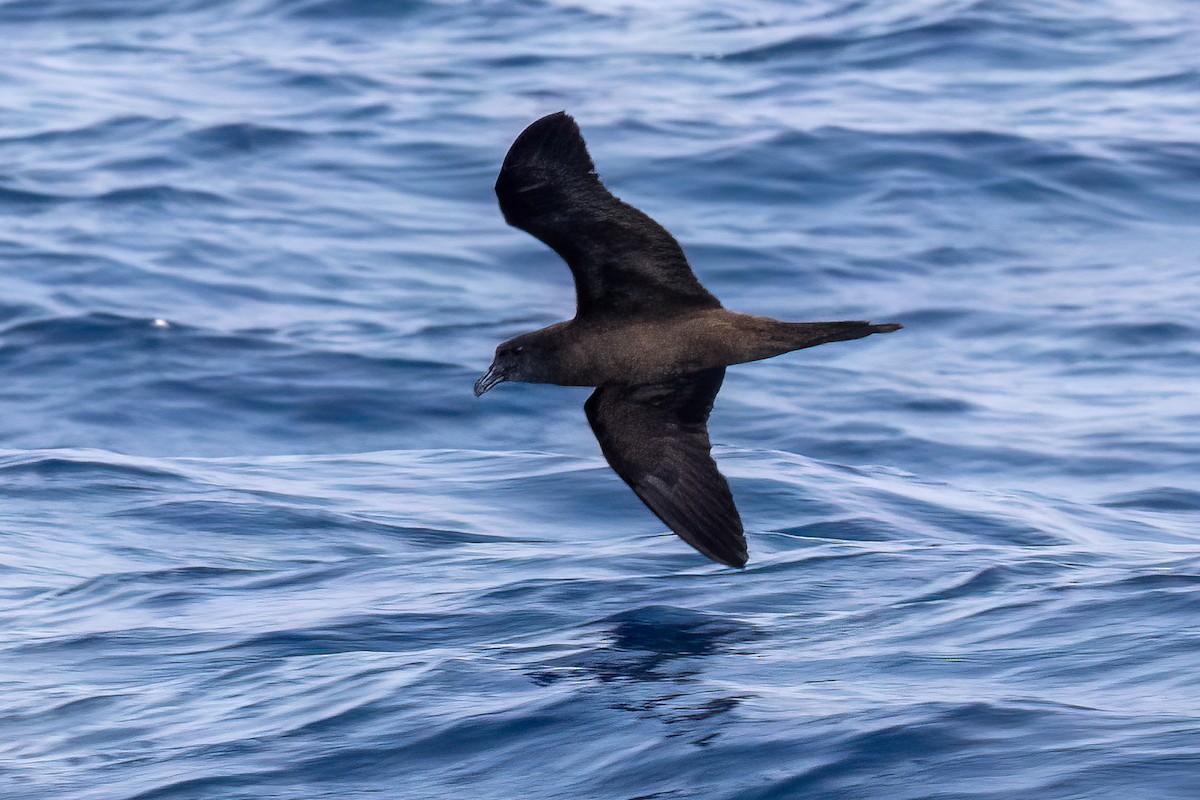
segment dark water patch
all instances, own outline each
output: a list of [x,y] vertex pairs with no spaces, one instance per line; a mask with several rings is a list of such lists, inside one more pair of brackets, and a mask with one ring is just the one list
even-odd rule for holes
[[338,531],[343,532],[356,530],[353,522],[331,513],[308,509],[291,508],[259,502],[224,500],[191,499],[187,500],[169,500],[118,511],[115,516],[139,519],[160,524],[169,529],[195,533],[201,532],[239,536],[261,536],[270,534],[286,536]]
[[1200,589],[1200,573],[1194,563],[1187,565],[1188,572],[1179,572],[1176,567],[1164,567],[1162,572],[1134,576],[1121,579],[1113,584],[1119,588],[1140,591],[1176,590],[1190,592],[1194,592]]
[[[77,150],[81,148],[96,148],[104,143],[129,142],[171,128],[175,123],[174,119],[140,115],[120,114],[84,124],[77,127],[56,128],[15,136],[0,138],[0,150],[36,146],[40,148],[50,148],[50,152],[56,152],[54,148],[62,148],[64,152]],[[12,7],[10,3],[0,6],[0,10]]]
[[207,127],[188,133],[186,146],[189,151],[211,155],[250,154],[296,145],[306,140],[310,134],[295,129],[244,123],[229,123]]
[[[2,348],[14,355],[24,349],[34,349],[52,345],[94,345],[109,340],[129,341],[130,336],[147,340],[162,328],[152,319],[138,319],[110,313],[95,313],[70,317],[59,317],[25,321],[9,327],[0,332]],[[60,262],[70,257],[58,257]]]
[[642,651],[674,656],[688,656],[703,655],[730,643],[754,638],[753,627],[735,619],[728,619],[712,614],[670,606],[650,606],[618,614],[601,621],[601,625],[611,625],[611,646],[617,650]]
[[908,510],[923,509],[919,516],[934,529],[955,535],[977,540],[1033,547],[1045,547],[1067,544],[1067,540],[1058,533],[1042,529],[1025,521],[1018,515],[1007,515],[997,511],[984,514],[909,496],[890,498],[890,504],[899,509]]
[[[987,13],[981,6],[974,5],[948,14],[940,9],[880,26],[851,31],[850,35],[825,35],[801,34],[780,41],[728,53],[722,59],[743,63],[764,63],[774,67],[808,64],[826,69],[830,61],[839,66],[882,71],[919,65],[952,63],[961,68],[968,66],[1021,70],[1034,51],[1045,63],[1063,67],[1100,62],[1098,54],[1084,46],[1062,44],[1052,32],[1056,26],[1044,18],[1035,20],[1007,10],[1002,13]],[[1077,24],[1070,25],[1059,22],[1063,35],[1078,35]]]
[[[272,773],[250,773],[234,775],[216,775],[187,778],[170,782],[129,796],[127,800],[182,800],[186,798],[209,795],[218,795],[234,798],[247,797],[258,794],[264,778]],[[248,794],[239,793],[240,789],[248,790]]]
[[158,155],[151,156],[128,158],[119,158],[106,162],[101,165],[104,169],[119,173],[161,174],[180,170],[186,166],[183,158]]
[[900,464],[906,469],[915,467],[922,473],[939,475],[948,470],[957,470],[960,475],[1002,472],[1016,468],[1034,473],[1040,470],[1066,470],[1078,475],[1120,474],[1143,465],[1141,460],[1130,458],[1096,458],[1064,465],[1057,455],[1040,450],[1032,445],[1006,442],[966,443],[957,438],[931,431],[929,439],[920,439],[894,431],[880,431],[878,435],[836,436],[774,432],[774,441],[790,449],[818,459],[847,464]]
[[718,57],[722,60],[735,63],[740,62],[750,63],[799,59],[822,58],[843,53],[853,41],[845,38],[814,36],[797,36],[783,41],[723,54]]
[[928,249],[913,256],[913,260],[943,266],[966,267],[972,268],[984,263],[1004,261],[1013,258],[1015,252],[989,247],[940,246]]
[[261,658],[280,659],[304,656],[382,652],[421,652],[437,647],[451,639],[484,635],[491,637],[518,633],[533,619],[545,619],[545,611],[527,611],[517,610],[499,620],[493,614],[478,614],[474,618],[460,613],[400,613],[363,615],[333,620],[324,625],[300,629],[274,631],[245,639],[229,648],[240,652],[251,651]]
[[0,206],[7,208],[13,213],[35,213],[40,211],[48,205],[68,200],[72,198],[47,193],[28,190],[4,187],[0,187]]
[[[1007,699],[994,701],[900,707],[894,716],[863,715],[837,721],[860,731],[837,742],[838,757],[777,779],[742,796],[758,798],[779,798],[810,795],[857,795],[856,787],[869,784],[892,798],[928,798],[975,797],[996,800],[1026,789],[1049,796],[1090,796],[1118,785],[1127,792],[1140,784],[1136,775],[1131,781],[1121,773],[1108,776],[1108,782],[1080,767],[1096,749],[1094,736],[1101,732],[1124,739],[1123,745],[1133,744],[1138,734],[1151,737],[1161,744],[1176,740],[1166,751],[1177,752],[1182,742],[1165,730],[1161,723],[1138,725],[1131,731],[1121,715],[1091,709]],[[981,784],[957,779],[964,771],[989,777]],[[1039,729],[1036,741],[1021,741],[1021,730]],[[794,743],[811,739],[827,722],[812,733],[788,738]],[[1035,770],[1029,762],[1034,752],[1039,752]],[[1013,773],[1014,767],[1022,763],[1028,768]],[[1041,750],[1055,740],[1053,751]]]
[[[337,563],[314,566],[307,565],[292,569],[283,574],[273,574],[268,577],[260,577],[261,571],[257,572],[246,580],[239,582],[237,589],[248,592],[270,592],[274,590],[301,590],[314,589],[326,583],[338,581],[363,572],[363,567],[351,558]],[[377,550],[371,555],[380,555]]]
[[[360,94],[373,95],[377,92],[386,91],[387,83],[374,76],[358,73],[308,71],[302,70],[282,70],[276,73],[269,69],[263,69],[267,76],[279,80],[286,88],[299,90],[324,99],[333,95],[349,97]],[[344,123],[359,120],[387,119],[395,112],[390,104],[377,102],[364,104],[350,111],[341,106],[335,111],[337,121]],[[361,129],[339,130],[331,134],[344,141],[373,138],[376,133]],[[329,110],[319,114],[305,116],[309,119],[318,118],[324,119]]]
[[107,594],[120,587],[139,586],[143,587],[164,584],[212,584],[224,582],[228,579],[253,574],[254,570],[222,568],[207,566],[190,566],[134,573],[109,574],[88,579],[68,588],[55,593],[55,597],[68,598],[83,595],[100,595]]
[[48,0],[44,3],[37,0],[10,0],[0,5],[0,19],[16,22],[33,22],[54,20],[69,21],[104,22],[188,13],[210,7],[210,4],[196,1],[179,3],[173,2],[138,2],[134,0],[96,0],[96,2],[80,3],[73,0]]
[[945,586],[904,601],[905,604],[918,604],[976,598],[1003,593],[1015,593],[1021,586],[1046,581],[1064,571],[1064,565],[1048,561],[1027,561],[1019,564],[986,566],[966,576],[956,576]]
[[187,484],[188,480],[184,475],[156,465],[130,463],[124,459],[100,452],[56,453],[52,451],[4,453],[0,450],[0,473],[4,478],[0,493],[15,496],[61,496],[64,492],[77,496],[87,492],[104,491],[125,493],[155,493],[167,486]]
[[[397,424],[417,430],[423,414],[442,417],[475,408],[468,388],[476,375],[461,369],[461,397],[449,404],[436,398],[448,366],[412,360],[329,352],[320,355],[309,348],[290,345],[268,336],[225,335],[111,315],[91,315],[80,318],[30,321],[13,326],[0,337],[0,363],[21,374],[20,390],[33,392],[37,381],[85,367],[90,374],[88,381],[68,387],[49,400],[64,407],[63,423],[78,419],[84,426],[138,424],[135,420],[173,414],[184,407],[197,409],[194,421],[224,429],[247,423],[272,429],[285,442],[296,430],[318,426],[359,432],[364,444],[355,449],[370,449],[371,430],[393,428]],[[399,397],[419,401],[403,415],[394,413]],[[435,390],[421,403],[422,384]],[[196,441],[204,441],[203,431],[194,431]],[[403,377],[389,384],[388,373]],[[173,433],[188,435],[189,426]],[[20,429],[10,428],[12,435],[22,435]],[[42,443],[63,446],[62,440]]]
[[935,308],[919,308],[907,310],[902,313],[906,326],[916,325],[939,326],[974,326],[982,313],[987,313],[978,309],[964,307],[939,307]]
[[1200,342],[1200,328],[1195,327],[1172,321],[1171,322],[1108,323],[1091,326],[1080,331],[1081,334],[1097,339],[1108,345],[1135,348],[1169,345],[1181,342]]
[[663,726],[663,735],[668,741],[679,740],[699,748],[711,747],[722,736],[720,726],[744,702],[752,697],[750,692],[716,691],[699,696],[687,688],[704,669],[705,659],[721,654],[740,652],[764,637],[757,630],[733,618],[668,606],[653,606],[622,613],[596,623],[606,632],[604,644],[571,655],[537,663],[529,668],[529,677],[537,687],[590,684],[601,692],[606,709]]
[[1072,86],[1077,89],[1112,91],[1165,88],[1193,88],[1200,84],[1200,72],[1193,70],[1181,70],[1176,72],[1170,72],[1132,77],[1117,77],[1105,79],[1082,79],[1073,81]]
[[171,185],[142,185],[112,190],[90,198],[90,202],[106,205],[135,206],[140,208],[164,211],[190,209],[199,206],[209,205],[216,206],[228,204],[228,198],[216,193],[192,189],[186,189]]
[[1123,508],[1171,513],[1172,512],[1183,512],[1200,511],[1200,492],[1176,487],[1157,487],[1149,489],[1115,495],[1102,501],[1103,505],[1113,508]]
[[396,20],[408,18],[437,6],[417,0],[315,0],[288,0],[277,7],[288,16],[303,19],[335,20],[339,19],[360,20]]
[[[144,666],[147,658],[163,659],[179,655],[203,652],[217,646],[223,639],[218,636],[196,634],[165,627],[143,626],[134,628],[75,634],[30,637],[18,645],[9,649],[10,653],[26,655],[35,660],[45,659],[48,664],[63,663],[55,659],[81,660],[94,663],[107,662],[114,666]],[[157,668],[168,675],[173,667],[161,660]]]
[[890,526],[877,520],[866,518],[850,518],[848,519],[826,520],[793,527],[780,528],[775,533],[803,538],[825,539],[855,541],[886,541],[893,538]]
[[[706,161],[718,169],[690,177],[706,191],[756,204],[782,201],[819,207],[868,200],[879,211],[907,216],[913,210],[904,206],[956,192],[965,204],[982,193],[1015,212],[1025,213],[1030,206],[1042,207],[1044,214],[1062,215],[1067,219],[1089,221],[1114,218],[1143,219],[1167,214],[1178,215],[1185,210],[1174,197],[1162,194],[1160,184],[1131,173],[1121,161],[1083,150],[1064,140],[1034,138],[983,130],[929,130],[903,133],[828,126],[803,133],[788,131],[764,140],[724,149]],[[710,183],[723,173],[740,177],[737,185]],[[931,214],[947,211],[934,202],[927,211]],[[771,159],[762,157],[768,149],[775,154]]]
[[179,613],[189,605],[211,602],[258,571],[244,568],[221,568],[206,566],[186,566],[150,571],[109,574],[87,579],[67,588],[46,594],[36,600],[36,606],[27,606],[24,613],[36,612],[39,616],[60,621],[87,618],[100,609],[140,608],[153,613]]
[[908,410],[943,415],[969,413],[977,408],[975,404],[958,398],[924,398],[901,401],[900,405]]
[[1191,186],[1200,176],[1200,145],[1194,142],[1165,140],[1119,140],[1109,143],[1109,146],[1132,164],[1151,172],[1153,180],[1166,181]]

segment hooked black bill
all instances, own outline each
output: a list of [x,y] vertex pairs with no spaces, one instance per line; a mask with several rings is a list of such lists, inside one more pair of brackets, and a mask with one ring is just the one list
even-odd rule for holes
[[484,375],[479,378],[474,385],[474,393],[476,397],[481,396],[492,388],[497,384],[506,380],[506,374],[497,364],[493,363]]

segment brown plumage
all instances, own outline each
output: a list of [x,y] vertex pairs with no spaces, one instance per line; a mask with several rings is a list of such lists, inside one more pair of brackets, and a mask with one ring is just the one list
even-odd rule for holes
[[504,161],[495,187],[505,221],[545,242],[565,260],[575,280],[577,304],[576,318],[501,343],[489,371],[474,385],[478,396],[502,380],[598,387],[585,404],[585,413],[610,466],[670,529],[708,558],[737,568],[746,565],[747,549],[742,524],[727,483],[712,458],[706,423],[727,366],[753,361],[812,346],[898,330],[899,324],[875,325],[864,321],[795,323],[730,312],[697,280],[676,240],[650,217],[611,195],[599,180],[577,124],[562,111],[534,122],[515,140]]

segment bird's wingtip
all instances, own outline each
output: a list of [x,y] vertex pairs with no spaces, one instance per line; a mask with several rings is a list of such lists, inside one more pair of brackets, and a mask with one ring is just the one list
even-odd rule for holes
[[563,109],[542,117],[529,124],[518,136],[509,149],[501,169],[501,177],[534,164],[551,164],[585,172],[594,172],[594,166],[588,153],[580,129],[574,118]]
[[690,544],[711,560],[736,569],[744,569],[748,562],[748,550],[743,539],[739,542],[719,542],[719,547],[713,547],[711,543],[705,543],[710,546],[698,545],[688,539]]

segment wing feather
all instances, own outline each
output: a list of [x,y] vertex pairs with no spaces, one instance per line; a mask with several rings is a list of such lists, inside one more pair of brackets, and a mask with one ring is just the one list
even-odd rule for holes
[[679,244],[665,229],[644,213],[614,197],[601,183],[578,127],[573,118],[561,111],[533,122],[513,143],[504,161],[495,186],[502,213],[509,224],[526,231],[552,248],[565,260],[575,279],[578,316],[628,315],[648,311],[659,313],[677,308],[720,308],[720,302],[702,286],[690,267]]
[[713,459],[706,423],[715,397],[723,381],[724,367],[695,373],[673,381],[633,386],[609,385],[598,388],[584,405],[587,417],[608,463],[648,507],[675,533],[708,558],[737,568],[746,564],[748,552],[742,524],[726,480]]

